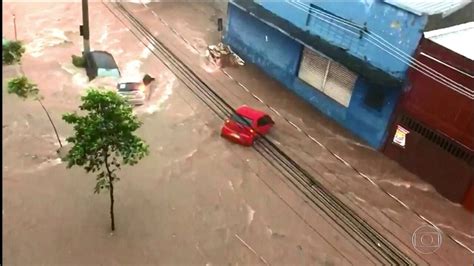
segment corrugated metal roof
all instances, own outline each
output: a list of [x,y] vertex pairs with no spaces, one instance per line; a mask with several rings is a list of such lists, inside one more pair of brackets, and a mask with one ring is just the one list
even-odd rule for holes
[[472,43],[472,40],[474,40],[474,22],[470,22],[446,28],[430,31],[424,33],[424,37],[445,47],[469,59],[474,60],[474,51]]
[[460,9],[466,5],[471,1],[469,0],[384,0],[384,2],[418,15],[431,15],[442,14],[443,17],[448,15]]

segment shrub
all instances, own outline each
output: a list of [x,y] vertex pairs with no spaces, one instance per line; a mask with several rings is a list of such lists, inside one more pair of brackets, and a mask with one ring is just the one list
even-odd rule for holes
[[2,60],[3,64],[11,65],[12,64],[19,63],[21,60],[21,58],[25,51],[25,49],[23,46],[22,42],[18,41],[4,41],[2,45],[3,50],[2,51]]
[[27,77],[25,76],[20,76],[22,77],[18,77],[11,79],[8,83],[8,93],[11,94],[15,94],[21,98],[26,99],[30,97],[38,97],[39,91],[37,85],[29,81]]
[[86,61],[84,57],[82,56],[80,56],[72,55],[72,61],[73,65],[79,68],[85,68],[86,66]]

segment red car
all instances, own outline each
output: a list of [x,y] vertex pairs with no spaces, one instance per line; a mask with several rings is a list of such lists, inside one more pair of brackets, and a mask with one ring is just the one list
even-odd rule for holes
[[221,130],[221,136],[229,139],[230,140],[246,146],[251,146],[254,142],[260,135],[264,135],[268,133],[273,126],[274,122],[269,115],[263,112],[249,107],[244,105],[240,107],[236,110],[236,114],[234,114],[229,118],[225,121],[224,125]]

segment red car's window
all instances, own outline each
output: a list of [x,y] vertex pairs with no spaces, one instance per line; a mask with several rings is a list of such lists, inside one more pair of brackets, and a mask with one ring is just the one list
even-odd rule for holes
[[274,123],[272,119],[267,115],[266,115],[262,117],[257,121],[257,126],[265,126],[271,124],[273,124]]
[[236,114],[234,114],[231,116],[231,120],[232,120],[240,124],[248,126],[251,126],[253,121],[243,116],[240,116]]

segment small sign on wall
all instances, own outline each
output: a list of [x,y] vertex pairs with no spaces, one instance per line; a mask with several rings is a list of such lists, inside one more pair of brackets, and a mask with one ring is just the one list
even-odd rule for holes
[[406,142],[406,137],[409,132],[408,130],[399,125],[397,125],[397,129],[394,136],[393,140],[393,144],[394,143],[404,148],[405,148]]

